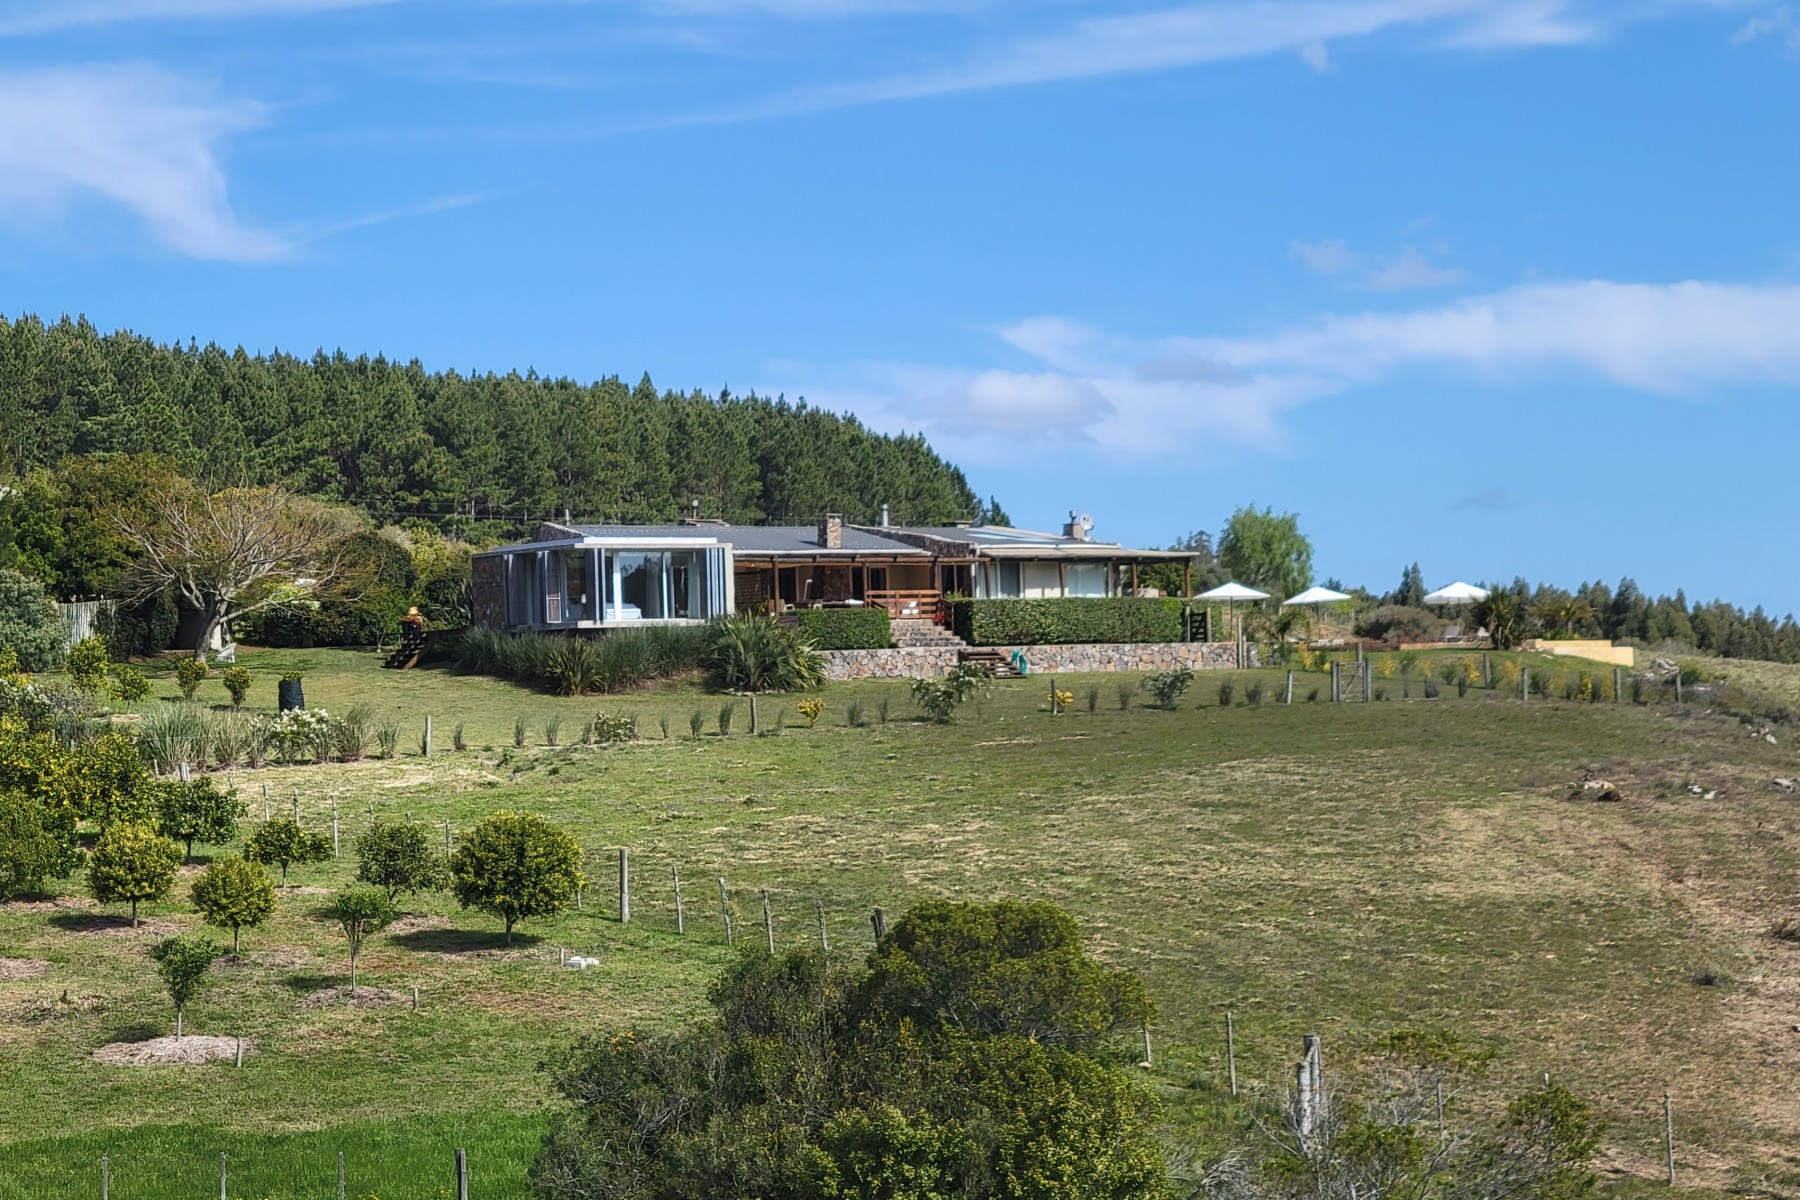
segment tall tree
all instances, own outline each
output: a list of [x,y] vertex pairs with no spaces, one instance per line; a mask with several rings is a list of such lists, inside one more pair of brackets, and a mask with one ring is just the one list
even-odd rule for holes
[[257,609],[325,589],[340,581],[347,568],[341,545],[356,526],[346,513],[295,496],[280,488],[237,488],[210,495],[192,486],[178,485],[150,498],[144,509],[117,514],[117,525],[138,553],[130,578],[132,598],[144,599],[169,589],[202,613],[202,632],[194,656],[204,661],[214,631]]
[[1226,523],[1218,545],[1218,561],[1230,577],[1243,584],[1273,593],[1278,599],[1292,596],[1305,589],[1312,580],[1312,551],[1310,543],[1300,532],[1296,514],[1276,515],[1271,508],[1244,507],[1236,510]]

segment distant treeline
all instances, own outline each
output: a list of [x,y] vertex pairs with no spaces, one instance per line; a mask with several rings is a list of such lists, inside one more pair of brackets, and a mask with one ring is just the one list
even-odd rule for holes
[[[1683,590],[1651,598],[1629,577],[1613,588],[1601,582],[1584,583],[1572,591],[1551,585],[1533,584],[1521,577],[1509,583],[1487,583],[1488,588],[1508,588],[1527,603],[1531,620],[1545,637],[1601,638],[1653,647],[1671,644],[1722,657],[1800,664],[1800,627],[1791,613],[1775,619],[1758,607],[1748,611],[1720,599],[1704,603],[1690,603]],[[1399,588],[1374,600],[1375,605],[1414,608],[1422,605],[1426,591],[1416,563],[1403,574]]]
[[741,522],[811,522],[827,510],[871,522],[885,503],[897,522],[936,523],[971,519],[981,508],[961,472],[937,456],[922,437],[878,435],[846,417],[780,399],[656,391],[647,375],[632,387],[613,376],[591,384],[519,373],[466,375],[378,357],[258,355],[208,344],[164,345],[128,332],[101,334],[86,320],[22,318],[0,321],[0,473],[20,477],[83,455],[156,454],[192,478],[218,486],[280,482],[300,493],[357,506],[379,525],[422,518],[445,530],[471,536],[506,536],[566,510],[580,521],[654,522],[692,514]]

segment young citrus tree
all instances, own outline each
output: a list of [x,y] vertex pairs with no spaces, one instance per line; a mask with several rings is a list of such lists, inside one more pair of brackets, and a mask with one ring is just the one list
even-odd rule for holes
[[218,845],[230,843],[238,835],[238,820],[247,814],[247,804],[234,792],[223,792],[212,779],[203,777],[189,782],[169,781],[155,784],[158,829],[166,836],[185,845],[185,858],[191,860],[195,841]]
[[323,835],[308,833],[290,818],[283,817],[265,822],[248,840],[245,856],[252,861],[265,864],[276,864],[280,867],[282,887],[286,885],[290,865],[324,862],[331,858],[331,841]]
[[89,885],[94,898],[103,904],[129,902],[133,927],[138,926],[138,907],[141,902],[162,899],[172,889],[181,860],[180,847],[149,825],[141,822],[119,822],[107,828],[96,844],[89,861]]
[[513,926],[523,918],[552,915],[564,909],[582,884],[583,850],[568,832],[533,814],[502,810],[486,819],[464,836],[449,861],[452,889],[462,907],[488,912],[504,921],[507,945],[511,945]]
[[354,847],[360,859],[357,879],[384,888],[390,902],[402,894],[436,889],[445,885],[446,870],[444,859],[432,849],[427,827],[419,824],[378,821],[356,839]]
[[198,994],[212,963],[220,954],[219,946],[204,936],[189,937],[175,936],[164,940],[151,951],[157,963],[157,971],[169,993],[176,1011],[176,1035],[179,1040],[183,1035],[183,1016],[186,1005]]
[[226,856],[213,862],[196,879],[192,888],[192,900],[209,925],[232,930],[232,953],[236,956],[240,947],[240,931],[242,927],[259,927],[272,913],[276,904],[273,884],[262,865],[236,856]]
[[352,883],[338,892],[329,910],[349,943],[351,975],[351,995],[356,995],[358,983],[357,966],[364,939],[389,925],[397,915],[388,896],[380,887],[365,883]]

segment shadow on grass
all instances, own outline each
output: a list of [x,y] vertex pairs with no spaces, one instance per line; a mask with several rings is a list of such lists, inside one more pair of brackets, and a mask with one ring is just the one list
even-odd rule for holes
[[404,949],[447,955],[497,953],[530,949],[540,944],[543,938],[515,930],[510,947],[502,932],[435,928],[427,928],[394,935],[389,939],[391,943]]
[[321,973],[307,972],[284,976],[281,981],[282,986],[292,991],[310,994],[342,983],[348,984],[347,954],[344,972]]
[[48,924],[65,932],[74,933],[86,933],[120,931],[131,932],[133,927],[130,916],[122,914],[83,912],[55,913],[46,919]]
[[142,1021],[135,1021],[112,1027],[102,1035],[106,1038],[108,1043],[132,1043],[145,1041],[173,1033],[173,1017],[171,1013],[168,1026]]

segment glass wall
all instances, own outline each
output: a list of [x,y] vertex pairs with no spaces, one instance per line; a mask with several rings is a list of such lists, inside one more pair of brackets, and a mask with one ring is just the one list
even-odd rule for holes
[[618,583],[618,604],[609,606],[608,620],[661,619],[667,615],[665,598],[669,553],[660,551],[640,552],[617,553],[615,573]]
[[1108,568],[1104,563],[1072,563],[1067,567],[1066,580],[1068,597],[1105,597],[1108,593],[1107,580]]

